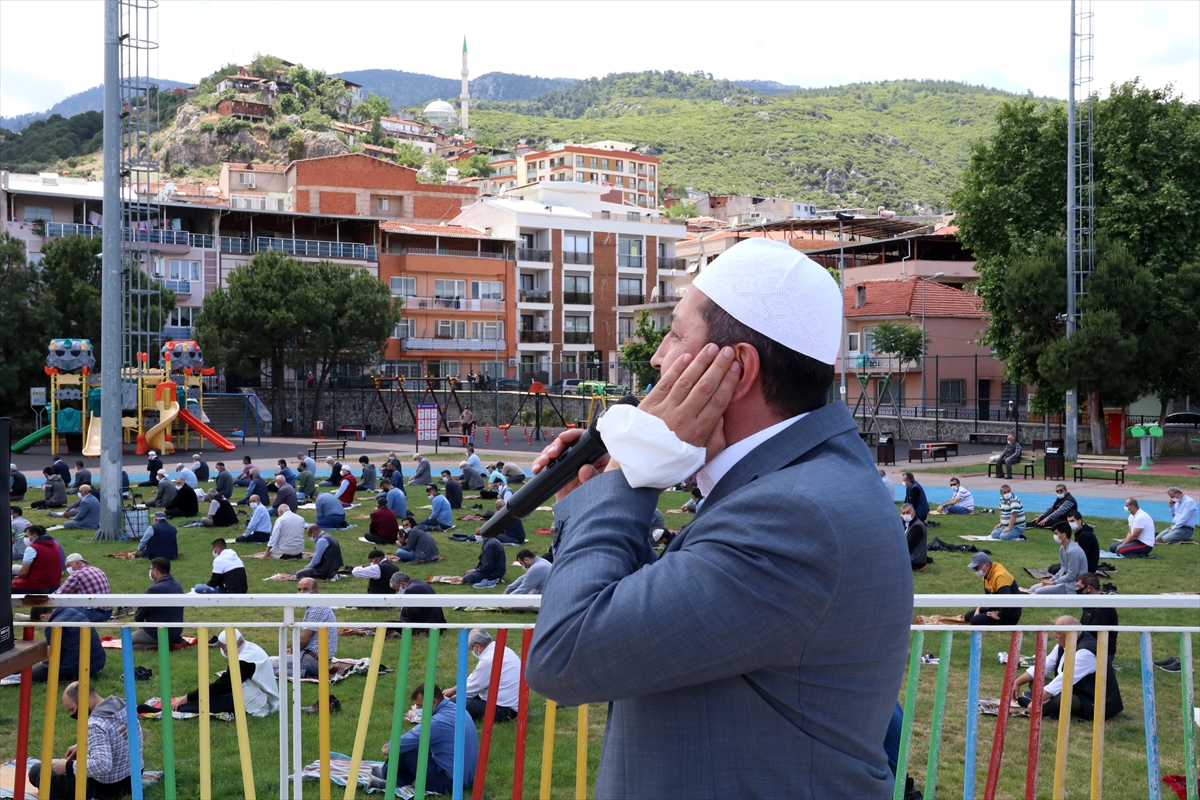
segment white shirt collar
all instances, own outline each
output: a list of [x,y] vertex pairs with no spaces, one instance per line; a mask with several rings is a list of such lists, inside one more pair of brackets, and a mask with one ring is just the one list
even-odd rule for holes
[[781,432],[792,424],[806,416],[810,412],[805,412],[761,430],[725,448],[703,467],[696,475],[696,482],[703,495],[707,497],[726,473],[759,445]]

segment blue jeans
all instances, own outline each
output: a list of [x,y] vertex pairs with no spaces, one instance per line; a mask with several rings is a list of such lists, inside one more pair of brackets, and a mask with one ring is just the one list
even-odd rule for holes
[[991,538],[1001,540],[1013,540],[1018,539],[1023,536],[1026,527],[1025,524],[1014,525],[1010,531],[1004,532],[1004,525],[997,525],[990,534]]
[[973,513],[973,509],[966,509],[960,504],[957,504],[948,506],[943,509],[945,513],[952,514],[969,515]]
[[402,549],[397,549],[396,554],[399,559],[406,562],[412,562],[415,558],[415,552]]
[[212,594],[219,593],[217,589],[206,584],[195,584],[193,591],[198,594]]
[[483,574],[477,571],[463,576],[463,583],[471,585],[487,580],[492,580],[486,578]]
[[344,516],[323,516],[316,519],[314,523],[323,529],[340,529],[348,527]]
[[112,613],[111,609],[105,612],[100,612],[94,609],[80,608],[79,611],[92,622],[102,622],[110,620],[112,617]]

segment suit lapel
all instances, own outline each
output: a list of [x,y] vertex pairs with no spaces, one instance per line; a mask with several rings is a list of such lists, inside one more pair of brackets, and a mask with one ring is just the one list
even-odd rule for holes
[[693,519],[667,547],[666,552],[681,547],[688,531],[702,515],[725,497],[761,475],[773,473],[799,460],[811,450],[832,438],[848,431],[857,429],[857,424],[844,403],[834,402],[814,411],[757,447],[735,464],[718,482]]

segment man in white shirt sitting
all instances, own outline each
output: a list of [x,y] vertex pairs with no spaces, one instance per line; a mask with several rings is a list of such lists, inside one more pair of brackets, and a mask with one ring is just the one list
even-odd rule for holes
[[[1095,678],[1098,653],[1096,635],[1091,632],[1064,631],[1060,629],[1053,634],[1057,643],[1045,660],[1045,675],[1054,677],[1043,687],[1043,715],[1057,719],[1061,709],[1065,647],[1068,637],[1077,636],[1073,675],[1073,688],[1070,712],[1072,717],[1092,720],[1095,712]],[[1101,654],[1107,658],[1105,720],[1110,719],[1124,710],[1110,651]],[[1022,695],[1020,688],[1034,681],[1034,667],[1030,667],[1026,672],[1018,677],[1013,686],[1012,699],[1025,707],[1035,700],[1028,694]],[[1055,626],[1080,625],[1079,621],[1070,615],[1056,619]]]
[[306,524],[304,518],[292,511],[288,506],[284,505],[279,510],[266,550],[266,557],[277,559],[297,559],[301,557],[305,542],[305,530]]
[[940,504],[932,513],[937,514],[960,514],[969,515],[974,513],[974,502],[972,493],[963,486],[959,478],[955,477],[950,479],[950,486],[954,493],[951,499],[945,503]]
[[[478,664],[470,675],[464,688],[466,709],[473,719],[481,721],[486,710],[493,659],[495,654],[495,643],[487,631],[477,628],[471,630],[468,640],[469,652],[478,659]],[[513,721],[517,715],[519,683],[521,665],[520,658],[509,648],[505,646],[495,709],[495,722]],[[456,698],[457,687],[450,687],[442,693],[448,698]]]
[[1116,554],[1127,557],[1134,556],[1146,556],[1150,554],[1155,544],[1155,536],[1153,520],[1147,512],[1141,509],[1137,500],[1130,498],[1125,501],[1125,508],[1128,514],[1129,532],[1123,540],[1113,542],[1110,551]]

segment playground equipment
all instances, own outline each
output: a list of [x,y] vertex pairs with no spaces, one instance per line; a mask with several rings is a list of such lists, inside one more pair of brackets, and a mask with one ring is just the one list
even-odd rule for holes
[[[88,391],[88,376],[95,363],[94,351],[89,340],[81,339],[54,339],[49,343],[45,372],[50,377],[49,416],[50,423],[22,440],[12,447],[13,452],[22,452],[38,440],[50,436],[51,454],[58,455],[61,448],[61,435],[69,434],[86,434],[82,423],[87,419]],[[63,405],[64,402],[81,404],[78,409],[71,405]],[[70,374],[75,370],[79,370],[79,374]]]
[[1163,429],[1156,425],[1145,426],[1141,425],[1129,426],[1126,432],[1128,436],[1140,439],[1140,456],[1142,463],[1138,470],[1150,470],[1153,464],[1154,448],[1154,439],[1163,437]]
[[[393,416],[397,403],[402,399],[414,422],[417,418],[414,402],[404,385],[407,380],[422,380],[423,386],[420,395],[415,397],[415,404],[433,403],[438,406],[439,427],[451,432],[448,413],[452,399],[460,415],[464,408],[457,394],[458,377],[447,378],[427,376],[420,379],[391,376],[372,376],[375,390],[368,403],[361,428],[368,431],[371,415],[377,403],[384,410],[384,423],[379,427],[382,434],[389,425],[393,433],[400,433]],[[442,391],[442,398],[438,397],[438,390]],[[434,385],[439,382],[445,385]]]
[[527,436],[528,442],[545,439],[546,435],[541,426],[541,421],[543,409],[543,402],[548,402],[564,427],[566,427],[565,419],[545,387],[540,381],[534,381],[526,394],[522,399],[509,425],[511,426],[519,417],[527,401],[532,397],[534,401],[534,423],[533,430]]
[[[858,417],[859,409],[863,410],[863,422],[866,423],[868,414],[873,424],[873,429],[881,438],[886,433],[882,428],[878,415],[886,399],[896,418],[898,437],[906,439],[911,446],[912,440],[906,429],[901,409],[895,392],[888,392],[887,387],[893,378],[892,373],[857,373],[856,378],[860,384],[860,394],[852,411],[852,416]],[[868,386],[872,379],[876,380],[876,399],[873,404],[868,397]],[[860,356],[860,363],[865,364],[866,356]]]

